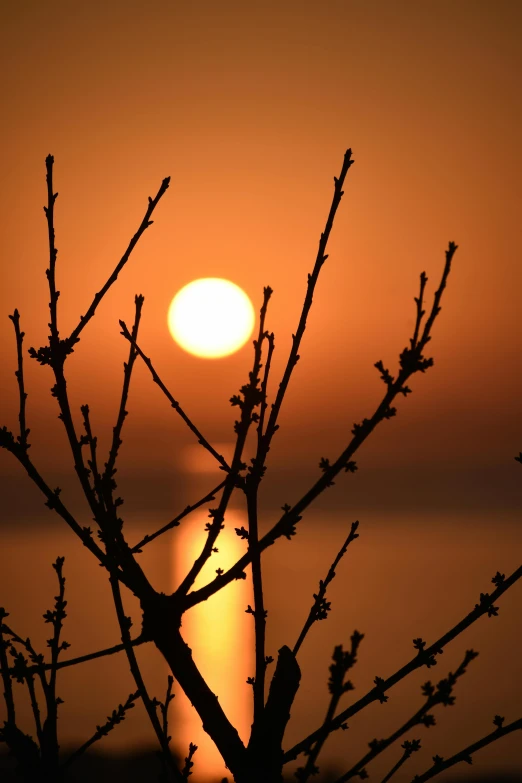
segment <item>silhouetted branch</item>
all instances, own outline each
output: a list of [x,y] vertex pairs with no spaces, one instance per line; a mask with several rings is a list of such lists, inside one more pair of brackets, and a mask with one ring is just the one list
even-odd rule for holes
[[122,640],[128,660],[130,669],[152,725],[158,739],[165,761],[174,780],[179,781],[183,779],[170,752],[167,738],[164,734],[158,719],[154,705],[148,694],[130,638],[130,628],[132,624],[131,618],[125,615],[118,578],[111,574],[110,581],[117,616],[122,636]]
[[282,744],[285,731],[290,718],[290,711],[299,687],[301,676],[301,672],[295,656],[288,646],[284,645],[279,649],[275,671],[270,683],[268,696],[264,712],[262,716],[262,732],[256,733],[252,732],[248,750],[253,751],[258,767],[262,759],[269,774],[275,771],[280,774],[282,758]]
[[[382,701],[388,698],[383,694],[410,673],[423,665],[432,666],[436,664],[435,656],[441,652],[445,646],[471,625],[480,617],[486,614],[493,617],[499,609],[494,604],[516,581],[522,577],[522,565],[507,578],[498,572],[491,581],[498,586],[492,594],[481,594],[480,603],[457,624],[426,649],[422,640],[415,640],[419,654],[387,679],[376,678],[376,686],[360,699],[342,712],[331,721],[329,731],[334,731],[350,718],[371,703],[377,700]],[[302,752],[306,751],[320,735],[321,729],[317,729],[285,753],[284,758],[284,763],[293,760]]]
[[[0,431],[0,445],[15,456],[26,471],[29,477],[47,498],[45,505],[49,508],[55,510],[76,534],[82,542],[104,566],[107,562],[107,557],[94,541],[90,529],[85,527],[81,527],[59,498],[60,492],[59,487],[53,491],[45,481],[32,462],[28,455],[15,440],[13,434],[4,426]],[[125,576],[121,574],[120,578],[125,582]]]
[[[105,464],[105,468],[102,479],[103,493],[106,505],[115,513],[115,506],[119,502],[113,503],[112,496],[113,490],[116,489],[116,483],[113,478],[116,472],[115,466],[119,448],[122,442],[121,437],[122,430],[125,419],[128,414],[126,407],[133,368],[137,354],[135,347],[132,343],[130,347],[128,361],[124,363],[124,378],[120,403],[116,425],[113,429],[113,436],[109,454],[108,460]],[[132,339],[135,341],[137,339],[141,314],[144,298],[142,295],[135,295],[135,317],[132,332]]]
[[342,645],[336,646],[332,657],[333,661],[329,668],[330,674],[328,685],[330,696],[330,701],[319,737],[309,751],[305,766],[297,769],[296,776],[301,783],[305,783],[311,775],[315,775],[319,770],[316,765],[317,759],[330,732],[329,726],[335,715],[341,696],[354,688],[350,680],[345,682],[346,673],[356,664],[358,648],[364,636],[355,630],[351,637],[351,651],[344,651]]
[[4,631],[3,619],[9,615],[2,606],[0,609],[0,655],[1,673],[4,689],[4,695],[7,711],[7,721],[14,726],[16,723],[16,714],[11,679],[8,672],[8,664],[6,651],[9,645],[4,639],[3,635]]
[[144,232],[153,222],[150,218],[159,202],[169,187],[170,177],[166,177],[162,182],[157,194],[154,198],[148,197],[148,207],[144,217],[137,231],[130,241],[127,249],[118,263],[113,272],[99,292],[95,296],[85,316],[80,316],[80,321],[67,340],[67,342],[71,349],[79,340],[79,335],[93,316],[104,295],[116,280],[120,272],[128,261],[133,250]]
[[313,300],[313,296],[321,268],[328,257],[325,253],[337,210],[343,195],[343,185],[349,169],[354,162],[351,158],[352,150],[348,149],[345,154],[339,178],[334,177],[334,195],[323,233],[320,238],[317,256],[312,273],[308,275],[307,289],[296,333],[292,337],[292,345],[287,363],[269,418],[263,438],[263,453],[261,457],[263,463],[270,446],[271,441],[278,427],[277,422],[280,411],[290,380],[293,371],[300,357],[298,352],[305,329],[308,315]]
[[190,648],[181,635],[179,629],[179,619],[166,618],[161,606],[170,606],[174,597],[157,595],[152,605],[145,613],[145,621],[150,613],[148,622],[156,626],[154,638],[155,643],[165,658],[176,680],[191,702],[201,719],[203,727],[213,740],[228,767],[233,774],[242,769],[245,762],[245,748],[236,728],[231,724],[216,695],[210,688],[196,665]]
[[[13,688],[7,662],[7,649],[15,658],[15,667],[25,669],[25,661],[24,656],[13,648],[12,641],[8,641],[4,638],[4,634],[14,637],[16,636],[3,621],[9,615],[2,606],[0,610],[0,663],[2,679],[4,687],[4,698],[7,710],[7,718],[0,730],[0,742],[5,742],[10,752],[16,759],[21,769],[28,776],[38,771],[40,767],[40,750],[31,736],[22,732],[16,724],[16,714]],[[23,675],[19,673],[14,676],[18,682],[26,681],[40,747],[42,747],[42,729],[40,719],[40,712],[34,688],[34,681],[31,675]],[[30,647],[30,642],[28,638],[25,643],[21,640],[22,644]]]
[[[209,515],[212,521],[206,525],[207,538],[199,555],[176,591],[177,598],[184,598],[214,550],[217,539],[224,526],[223,521],[232,494],[237,485],[241,485],[240,472],[248,466],[242,461],[243,451],[250,426],[254,422],[259,422],[259,417],[255,410],[260,404],[262,399],[259,384],[259,374],[261,367],[261,349],[263,340],[265,336],[264,327],[264,321],[268,302],[273,290],[267,286],[264,290],[263,304],[261,308],[260,325],[258,339],[254,341],[254,359],[252,369],[249,373],[249,382],[241,387],[239,395],[234,395],[230,400],[233,407],[238,406],[241,412],[240,419],[235,421],[234,428],[236,435],[236,441],[229,474],[225,483],[219,504],[217,509],[209,509]],[[245,491],[247,486],[243,484]],[[222,571],[218,568],[217,573]]]
[[49,267],[46,271],[49,284],[50,294],[50,300],[49,304],[50,314],[50,347],[56,349],[59,344],[59,335],[57,323],[57,301],[61,293],[56,290],[55,271],[57,251],[55,244],[54,217],[54,206],[58,193],[54,193],[53,184],[53,172],[54,156],[48,155],[46,158],[46,177],[48,202],[46,207],[44,206],[48,230],[48,239],[50,260]]
[[344,774],[335,783],[345,783],[355,777],[367,777],[366,766],[379,755],[399,739],[407,732],[418,726],[423,725],[426,729],[436,724],[434,716],[428,711],[439,705],[452,706],[456,699],[453,695],[453,689],[457,681],[467,670],[468,664],[479,654],[472,650],[467,650],[464,658],[454,674],[450,672],[446,678],[442,680],[435,686],[429,681],[422,685],[421,692],[426,698],[425,703],[405,723],[386,738],[382,739],[373,739],[369,744],[370,750]]
[[15,308],[13,315],[9,315],[10,320],[12,320],[14,326],[15,332],[17,351],[17,369],[15,373],[19,390],[19,417],[20,433],[17,439],[22,449],[27,450],[29,446],[27,439],[30,430],[26,428],[26,422],[25,411],[27,395],[24,385],[23,364],[23,338],[26,334],[20,330],[20,316],[18,310]]
[[170,703],[174,698],[172,691],[174,679],[171,675],[168,675],[167,682],[167,688],[164,702],[158,702],[158,703],[162,717],[162,728],[164,736],[167,738],[167,743],[169,743],[171,739],[168,733],[168,711]]
[[[229,401],[241,411],[234,425],[236,441],[230,465],[206,440],[163,383],[152,364],[137,343],[143,296],[136,295],[132,333],[121,320],[122,335],[130,342],[118,413],[104,470],[100,471],[88,405],[81,406],[85,433],[78,439],[69,402],[64,366],[87,323],[129,259],[135,245],[150,224],[153,211],[170,184],[166,177],[121,259],[68,338],[59,339],[54,210],[57,194],[53,192],[53,156],[46,158],[47,204],[45,211],[48,228],[50,313],[48,345],[28,353],[42,365],[50,365],[56,381],[50,393],[56,397],[80,484],[96,523],[102,548],[94,540],[91,528],[81,527],[60,499],[60,489],[51,490],[28,457],[22,339],[18,309],[11,316],[16,336],[20,435],[16,438],[5,426],[0,429],[0,446],[13,454],[46,497],[46,506],[57,511],[108,572],[123,643],[62,662],[58,657],[68,645],[60,639],[65,615],[63,557],[53,563],[60,584],[53,609],[43,615],[53,627],[50,664],[34,651],[29,639],[18,637],[3,621],[7,614],[0,609],[0,665],[8,717],[0,731],[0,741],[6,741],[26,782],[59,779],[56,682],[57,670],[125,650],[137,689],[61,767],[65,770],[99,739],[115,728],[140,695],[160,745],[165,780],[186,781],[191,774],[196,746],[191,742],[182,771],[174,761],[169,745],[168,716],[174,678],[189,699],[237,783],[276,783],[282,780],[282,765],[304,753],[308,756],[296,775],[304,783],[318,771],[317,760],[332,731],[349,728],[345,722],[374,701],[387,702],[389,689],[417,668],[435,666],[445,646],[483,615],[497,616],[496,602],[522,575],[522,565],[507,578],[498,571],[493,578],[495,592],[482,594],[474,609],[429,647],[420,637],[413,640],[416,656],[386,679],[375,677],[375,686],[356,702],[338,713],[341,696],[354,687],[345,675],[355,664],[362,634],[353,631],[350,651],[335,646],[328,685],[331,699],[320,727],[284,754],[281,746],[301,677],[297,655],[313,623],[326,618],[330,607],[326,592],[349,545],[358,535],[356,521],[320,585],[293,651],[283,644],[264,704],[266,664],[273,660],[265,655],[266,612],[264,603],[261,554],[281,536],[291,539],[306,508],[344,472],[355,472],[354,454],[383,420],[394,417],[396,396],[410,394],[409,377],[432,366],[433,360],[423,355],[437,317],[457,246],[450,241],[439,286],[435,292],[431,309],[425,307],[426,274],[422,271],[413,332],[401,354],[395,378],[380,360],[375,364],[386,391],[371,417],[353,425],[343,450],[333,462],[323,456],[319,463],[321,475],[292,507],[287,503],[267,534],[259,538],[258,493],[290,380],[298,359],[304,331],[348,171],[352,164],[351,151],[347,149],[339,178],[334,177],[334,193],[312,272],[308,276],[304,301],[283,375],[269,413],[267,397],[275,334],[265,331],[266,312],[272,289],[265,286],[252,367],[247,382]],[[123,500],[114,496],[116,470],[134,362],[139,354],[154,380],[204,448],[215,458],[227,477],[200,500],[184,509],[178,516],[131,548],[123,536],[123,521],[116,513]],[[254,718],[247,748],[197,666],[180,630],[183,612],[218,592],[233,580],[246,578],[245,568],[251,564],[255,608],[247,607],[255,622],[255,677],[248,677],[254,692]],[[219,494],[218,508],[210,508],[205,543],[175,592],[168,596],[155,590],[134,556],[147,544],[179,524],[183,518]],[[365,765],[414,727],[434,725],[433,706],[454,704],[453,687],[476,654],[470,649],[456,672],[434,685],[429,681],[422,686],[425,702],[406,722],[385,739],[370,741],[369,751],[336,782],[345,783],[352,777],[367,778]],[[197,591],[192,587],[214,551],[234,490],[245,492],[249,528],[236,528],[236,534],[247,542],[247,551],[225,572],[218,567],[216,578]],[[134,647],[152,640],[171,669],[164,702],[149,698]],[[504,727],[504,718],[495,716],[496,731],[446,761],[436,755],[432,769],[415,778],[415,783],[427,780],[461,760],[471,762],[471,754],[501,736],[522,727],[522,719]],[[27,685],[40,747],[17,727],[12,679]],[[131,618],[125,615],[120,581],[132,591],[140,603],[142,628],[139,638],[130,639]],[[420,740],[403,741],[404,753],[381,782],[387,783],[420,746]],[[250,426],[257,424],[255,455],[247,466],[244,453]],[[48,713],[42,726],[34,678],[40,677]],[[264,339],[268,344],[261,376]],[[83,446],[89,446],[90,458],[84,456]],[[14,658],[9,668],[7,652]]]
[[[48,684],[45,671],[52,669],[52,663],[44,664],[44,656],[36,652],[33,647],[29,638],[23,639],[9,626],[4,623],[3,627],[3,631],[11,636],[12,641],[11,646],[14,651],[13,643],[17,644],[25,649],[34,665],[20,667],[20,660],[15,660],[15,665],[7,670],[11,676],[18,678],[27,673],[31,675],[34,671],[38,674],[44,694],[47,692]],[[4,674],[4,670],[2,670],[2,675]]]
[[53,192],[53,170],[54,158],[51,154],[46,157],[47,204],[44,208],[47,222],[50,264],[46,272],[49,285],[50,297],[50,326],[49,345],[38,349],[30,348],[28,354],[42,365],[51,365],[55,379],[55,383],[51,390],[52,396],[56,398],[58,403],[60,412],[59,417],[63,422],[73,457],[75,469],[85,496],[95,517],[99,517],[99,504],[89,480],[89,470],[84,466],[82,451],[83,440],[77,438],[76,432],[70,408],[64,371],[64,364],[67,357],[73,350],[72,345],[79,340],[77,338],[71,343],[70,339],[60,340],[57,322],[57,302],[61,292],[56,290],[55,271],[57,252],[55,241],[54,218],[54,206],[58,194]]
[[42,746],[43,738],[40,710],[36,694],[34,680],[34,676],[28,672],[25,677],[25,682],[26,682],[29,694],[31,707],[33,715],[37,737],[40,747]]
[[192,773],[191,769],[194,765],[192,759],[195,753],[198,749],[198,746],[197,746],[191,742],[189,745],[189,751],[188,755],[185,759],[185,763],[184,767],[182,771],[182,776],[184,780],[188,780],[188,778]]
[[[405,348],[400,356],[400,371],[395,381],[384,368],[381,361],[376,364],[387,387],[386,393],[370,419],[364,419],[361,424],[355,424],[352,430],[353,436],[349,444],[332,465],[329,460],[322,458],[320,465],[323,475],[292,508],[287,503],[283,508],[283,514],[279,520],[259,542],[259,548],[261,552],[283,535],[289,538],[295,533],[295,526],[302,518],[302,513],[323,491],[334,483],[334,479],[341,471],[352,472],[357,469],[352,457],[379,423],[394,416],[397,410],[391,406],[398,394],[406,395],[412,391],[405,384],[411,376],[417,372],[423,372],[433,364],[433,360],[424,358],[422,351],[430,338],[430,330],[425,330],[415,349]],[[253,550],[249,549],[226,573],[220,574],[211,582],[187,596],[185,606],[189,608],[208,598],[234,579],[240,578],[245,568],[252,560]],[[440,308],[439,304],[441,295],[451,268],[451,263],[457,247],[454,242],[450,242],[439,288],[435,295],[433,308],[429,319],[430,329]]]
[[417,775],[413,778],[412,783],[424,783],[442,772],[458,763],[463,762],[472,763],[472,754],[512,732],[516,730],[522,729],[522,717],[505,726],[503,725],[504,719],[499,716],[495,716],[494,723],[497,727],[495,731],[492,732],[476,742],[468,746],[458,753],[446,760],[437,755],[432,758],[434,762],[432,767],[421,775]]
[[131,344],[147,366],[152,376],[153,380],[159,387],[170,402],[171,406],[180,416],[197,438],[200,444],[211,453],[225,471],[230,472],[231,469],[223,456],[218,453],[211,445],[184,411],[178,401],[173,397],[157,373],[149,357],[146,356],[130,333],[124,321],[120,320],[119,323],[122,330],[121,333]]
[[403,765],[410,757],[413,752],[419,751],[421,747],[420,740],[414,739],[410,741],[406,740],[401,747],[405,750],[402,756],[399,760],[385,776],[380,783],[387,783],[392,777]]
[[266,333],[266,337],[268,344],[268,349],[261,387],[262,399],[260,407],[259,421],[257,429],[258,439],[257,454],[256,456],[259,461],[261,456],[261,452],[263,444],[264,426],[265,413],[268,406],[267,399],[267,389],[272,357],[275,346],[274,343],[275,337],[273,332],[271,333]]
[[[248,532],[248,544],[254,551],[252,562],[252,576],[254,603],[255,647],[255,675],[253,685],[254,715],[252,732],[254,736],[255,727],[260,727],[264,706],[266,660],[265,655],[265,640],[266,614],[264,602],[260,553],[257,552],[258,538],[258,503],[257,494],[262,475],[257,457],[252,460],[245,483],[245,489],[247,504]],[[263,292],[263,302],[261,307],[258,336],[254,343],[254,365],[249,377],[250,383],[242,388],[243,400],[238,397],[237,402],[243,411],[250,405],[250,420],[259,424],[261,419],[252,409],[266,401],[266,389],[259,385],[259,374],[261,369],[262,347],[263,342],[268,336],[265,330],[265,322],[268,303],[273,291],[268,285]],[[264,381],[266,385],[267,375],[265,367]],[[252,742],[256,741],[253,735]]]
[[67,603],[64,599],[65,581],[63,574],[64,557],[58,557],[53,566],[58,578],[59,590],[55,600],[54,609],[46,611],[43,616],[46,623],[53,624],[53,637],[46,641],[51,651],[51,663],[50,674],[47,686],[44,691],[47,709],[47,715],[42,728],[42,758],[47,769],[54,772],[58,769],[59,757],[58,730],[57,731],[58,705],[63,701],[56,697],[57,662],[60,652],[70,646],[67,642],[60,642],[61,631],[66,614],[65,609]]
[[134,693],[129,695],[125,703],[119,705],[117,709],[113,711],[111,716],[108,716],[106,723],[101,726],[97,726],[95,732],[91,738],[69,756],[67,760],[60,766],[61,772],[69,769],[72,764],[80,758],[87,749],[102,738],[106,736],[120,723],[125,719],[127,711],[133,708],[136,701],[140,695],[140,691]]
[[296,656],[309,630],[316,621],[326,619],[331,608],[330,603],[326,601],[326,590],[336,574],[335,570],[347,550],[349,544],[360,535],[356,532],[360,523],[356,521],[351,524],[350,532],[343,545],[334,559],[324,580],[320,580],[318,593],[313,595],[314,602],[296,643],[293,649],[294,654]]
[[131,553],[139,553],[144,546],[169,530],[179,525],[179,522],[195,510],[206,503],[215,499],[215,495],[223,488],[227,480],[225,479],[202,498],[192,505],[187,506],[184,510],[168,523],[164,526],[152,534],[148,534],[137,544],[131,548]]
[[87,461],[93,477],[93,486],[100,507],[104,507],[104,502],[101,484],[101,476],[98,469],[96,452],[97,446],[97,439],[92,432],[89,415],[90,413],[89,406],[86,404],[80,407],[84,425],[85,435],[80,438],[80,444],[89,446],[91,458]]
[[415,350],[417,346],[420,327],[423,318],[425,314],[425,310],[423,308],[423,301],[425,288],[427,281],[427,277],[425,272],[420,273],[420,287],[419,296],[413,299],[415,300],[417,307],[417,313],[413,337],[410,341],[411,350]]
[[[119,644],[111,647],[66,660],[56,662],[56,670],[73,666],[86,662],[110,655],[121,652],[125,650],[125,645]],[[51,669],[51,664],[40,663],[31,666],[27,666],[26,670],[29,675],[35,672],[45,672]],[[140,636],[130,641],[131,645],[135,647],[148,642],[149,640]],[[6,669],[12,676],[16,671],[15,666]],[[4,670],[2,667],[0,674],[4,675]],[[20,642],[24,641],[17,638]]]
[[[16,650],[14,644],[21,640],[13,638],[11,642],[11,646],[9,651],[14,661],[14,665],[8,673],[12,672],[17,682],[26,684],[28,689],[29,697],[35,725],[38,741],[41,748],[43,744],[43,738],[40,711],[34,683],[34,674],[28,670],[31,668],[28,665],[27,660],[22,652]],[[40,677],[43,685],[46,685],[44,676],[40,672]],[[9,632],[8,626],[4,626],[4,631]],[[21,643],[26,646],[24,642]]]
[[70,645],[65,641],[60,643],[60,637],[64,619],[67,615],[65,609],[68,602],[64,600],[65,582],[65,578],[63,575],[63,569],[64,557],[58,557],[53,566],[57,574],[59,589],[59,595],[55,597],[55,604],[53,610],[48,610],[44,615],[45,622],[53,624],[53,637],[47,641],[51,651],[51,666],[49,684],[50,691],[53,697],[55,697],[56,680],[58,658],[61,651],[67,649]]

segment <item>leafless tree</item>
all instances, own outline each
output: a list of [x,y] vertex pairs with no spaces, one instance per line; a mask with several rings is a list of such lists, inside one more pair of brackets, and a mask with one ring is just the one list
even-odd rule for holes
[[[296,774],[301,782],[318,772],[317,759],[328,737],[375,700],[384,704],[389,690],[417,668],[434,666],[443,648],[482,616],[496,616],[498,599],[522,576],[522,566],[508,576],[496,572],[491,593],[481,593],[479,601],[457,624],[431,643],[415,638],[413,657],[386,679],[376,677],[372,689],[348,706],[340,707],[341,698],[354,687],[346,676],[356,662],[362,634],[354,630],[349,649],[334,647],[328,685],[330,698],[323,723],[292,747],[283,749],[284,734],[300,681],[299,653],[313,624],[326,618],[330,609],[327,592],[341,558],[359,534],[356,521],[319,585],[297,641],[280,648],[273,677],[267,678],[267,665],[272,662],[265,649],[266,613],[263,595],[263,552],[281,537],[293,538],[308,507],[342,474],[356,471],[355,454],[379,424],[396,415],[396,401],[410,394],[410,378],[429,369],[434,361],[425,354],[438,315],[457,246],[450,241],[441,277],[430,308],[425,302],[427,276],[421,272],[413,334],[401,355],[394,375],[379,360],[375,365],[384,385],[383,397],[371,415],[354,425],[345,447],[335,459],[320,458],[318,479],[291,505],[285,505],[267,534],[260,536],[258,526],[258,495],[285,396],[295,368],[320,272],[326,261],[326,249],[352,158],[347,150],[339,176],[334,178],[334,194],[312,271],[308,274],[305,298],[286,365],[272,402],[268,405],[274,334],[265,328],[272,289],[265,286],[252,365],[246,384],[230,400],[238,410],[233,457],[230,463],[218,453],[167,388],[138,341],[143,296],[135,296],[135,318],[131,329],[121,320],[121,333],[130,345],[124,369],[121,400],[108,457],[101,463],[87,405],[82,405],[80,426],[69,403],[65,371],[66,363],[103,299],[128,261],[169,186],[169,178],[164,179],[154,199],[149,197],[145,215],[120,261],[69,336],[60,336],[58,321],[59,292],[56,287],[55,202],[52,155],[46,157],[47,204],[45,208],[49,245],[50,332],[47,345],[28,352],[41,366],[49,365],[55,378],[52,389],[67,436],[78,480],[97,526],[96,532],[81,526],[56,489],[51,488],[29,452],[23,360],[23,336],[18,309],[11,316],[16,338],[19,399],[19,434],[15,436],[5,425],[0,431],[0,444],[18,460],[45,498],[45,504],[61,518],[106,571],[121,633],[121,644],[77,658],[63,659],[67,644],[60,638],[66,610],[63,557],[54,562],[59,588],[54,607],[43,616],[52,629],[49,661],[11,627],[6,610],[0,610],[0,662],[7,715],[0,736],[17,760],[23,780],[49,783],[66,779],[68,771],[82,754],[123,720],[139,698],[143,702],[158,740],[165,781],[183,781],[191,774],[197,747],[191,743],[183,766],[179,765],[170,745],[168,710],[174,681],[185,692],[236,783],[281,783],[285,764],[302,756],[303,761]],[[133,367],[140,358],[173,407],[201,444],[216,460],[224,474],[222,482],[163,526],[133,545],[127,538],[115,476]],[[201,673],[180,629],[183,615],[237,579],[253,579],[253,606],[247,607],[255,625],[255,674],[249,679],[253,695],[253,719],[249,743],[245,745]],[[60,755],[57,728],[57,675],[61,668],[124,651],[136,688],[84,744],[65,758]],[[139,555],[147,545],[178,526],[192,511],[216,499],[201,552],[172,594],[157,593],[140,565]],[[410,719],[385,739],[374,740],[337,782],[366,778],[368,764],[393,743],[403,740],[396,764],[383,779],[384,783],[420,748],[420,741],[410,733],[434,723],[433,709],[454,703],[453,689],[477,653],[469,649],[457,669],[434,686],[429,680],[422,688],[422,703]],[[196,579],[214,551],[234,492],[244,497],[249,525],[235,530],[244,543],[244,553],[227,571],[221,571],[200,589],[193,588]],[[154,643],[171,670],[163,703],[149,695],[134,649],[144,643]],[[494,716],[494,730],[449,759],[436,756],[425,772],[413,778],[418,783],[426,781],[460,761],[470,761],[474,752],[522,726],[522,717],[507,725],[501,716]],[[26,684],[34,717],[34,737],[18,726],[12,680]],[[141,632],[133,637],[123,598],[128,590],[140,601],[142,620]],[[248,432],[256,432],[254,454],[245,455]]]

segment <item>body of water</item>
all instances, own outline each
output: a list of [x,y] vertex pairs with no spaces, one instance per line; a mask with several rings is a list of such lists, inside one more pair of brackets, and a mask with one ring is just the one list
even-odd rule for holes
[[[289,747],[321,723],[328,703],[328,670],[335,645],[349,646],[354,628],[364,634],[356,667],[349,673],[356,690],[344,695],[341,707],[361,697],[372,686],[375,676],[386,678],[414,656],[413,639],[420,636],[430,644],[468,613],[478,601],[480,593],[494,590],[491,579],[498,570],[507,575],[520,565],[522,554],[522,528],[513,514],[487,518],[426,516],[360,519],[359,537],[350,547],[327,594],[332,606],[329,619],[314,624],[298,656],[303,675],[284,744]],[[322,767],[333,766],[342,773],[366,752],[368,741],[389,735],[423,704],[420,687],[427,679],[437,682],[457,667],[469,647],[481,653],[455,688],[456,706],[433,710],[438,725],[429,729],[418,727],[404,737],[422,740],[423,749],[395,779],[406,782],[429,765],[434,753],[447,757],[491,730],[496,713],[510,722],[522,715],[521,625],[522,584],[516,584],[500,601],[499,617],[483,618],[448,646],[435,668],[419,670],[391,690],[387,704],[373,704],[349,722],[349,731],[337,732],[325,746]],[[65,554],[67,613],[63,636],[72,646],[63,656],[74,657],[120,642],[106,574],[64,525],[49,516],[3,527],[1,534],[0,602],[10,613],[9,622],[21,636],[30,636],[35,648],[45,651],[50,628],[41,617],[52,606],[56,585],[52,562]],[[250,730],[252,689],[245,680],[253,674],[253,617],[244,611],[252,599],[250,572],[246,581],[235,581],[222,592],[185,615],[182,627],[198,665],[245,742]],[[291,541],[283,539],[264,553],[264,585],[268,614],[267,653],[275,658],[282,644],[294,645],[316,591],[353,521],[349,516],[311,512],[301,523],[298,535]],[[59,722],[61,745],[81,744],[135,688],[123,653],[60,671],[58,693],[63,700]],[[140,559],[157,590],[172,592],[202,544],[207,514],[204,510],[144,549]],[[184,694],[176,692],[169,723],[174,745],[185,755],[190,741],[197,744],[193,781],[217,780],[226,772]],[[114,753],[150,747],[155,741],[142,706],[138,705],[103,742],[104,749]],[[522,771],[521,739],[517,732],[478,753],[473,766],[486,772]],[[197,582],[202,585],[220,568],[226,569],[243,551],[245,544],[233,532],[245,522],[240,511],[231,511],[216,552]],[[164,698],[168,671],[160,655],[149,645],[141,646],[138,655],[151,695]],[[166,519],[141,517],[126,522],[131,544],[165,523]],[[388,750],[367,770],[378,780],[402,754],[398,746]],[[18,684],[16,693],[25,729],[32,731],[29,706],[24,688]],[[140,618],[136,599],[126,594],[126,610],[135,617],[134,635],[139,634]],[[456,777],[469,775],[469,769],[456,770]]]

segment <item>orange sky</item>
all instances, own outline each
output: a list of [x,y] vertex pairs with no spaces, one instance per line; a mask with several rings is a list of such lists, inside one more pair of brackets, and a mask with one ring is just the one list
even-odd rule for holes
[[[522,6],[510,1],[364,2],[210,2],[40,3],[33,0],[3,10],[0,48],[4,75],[0,209],[0,358],[2,365],[0,424],[16,427],[15,347],[8,313],[20,309],[27,347],[43,345],[47,335],[45,155],[55,154],[59,302],[62,331],[69,333],[115,265],[164,176],[172,175],[171,185],[142,241],[68,362],[70,394],[76,408],[88,401],[101,443],[105,445],[116,414],[126,344],[119,334],[118,318],[132,319],[134,293],[145,294],[140,343],[173,393],[211,440],[230,442],[234,413],[227,401],[245,380],[251,361],[250,345],[226,360],[206,361],[185,354],[173,343],[166,326],[167,307],[179,287],[200,276],[226,276],[245,289],[259,309],[264,284],[274,288],[267,324],[277,334],[272,389],[286,357],[345,148],[352,147],[356,163],[349,173],[296,372],[272,452],[274,472],[268,475],[276,505],[292,500],[316,476],[319,457],[335,457],[346,444],[353,423],[370,414],[384,389],[372,364],[380,358],[392,372],[412,330],[419,272],[427,270],[430,295],[441,271],[448,239],[460,245],[432,345],[435,368],[412,381],[414,395],[400,402],[397,420],[385,422],[359,455],[360,473],[337,483],[334,500],[397,508],[503,506],[520,508],[519,477],[513,457],[522,448],[521,207],[521,147]],[[167,498],[190,436],[139,363],[131,395],[120,473],[130,501],[145,505],[134,479],[141,465]],[[34,460],[45,460],[50,484],[63,482],[72,465],[50,395],[50,371],[27,359],[28,414]],[[0,456],[7,491],[20,472],[7,453]]]

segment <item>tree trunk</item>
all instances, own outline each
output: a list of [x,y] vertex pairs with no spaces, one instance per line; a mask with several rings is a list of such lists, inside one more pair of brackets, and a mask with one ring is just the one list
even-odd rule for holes
[[236,783],[282,783],[283,735],[290,716],[290,709],[298,689],[301,673],[293,652],[286,646],[280,648],[275,672],[270,687],[269,694],[260,725],[254,725],[248,748],[244,746],[235,727],[231,724],[220,705],[218,698],[208,686],[194,662],[191,649],[181,636],[181,617],[175,603],[175,597],[156,594],[153,599],[142,600],[144,635],[153,641],[162,654],[179,684],[202,720],[203,728],[213,740]]

